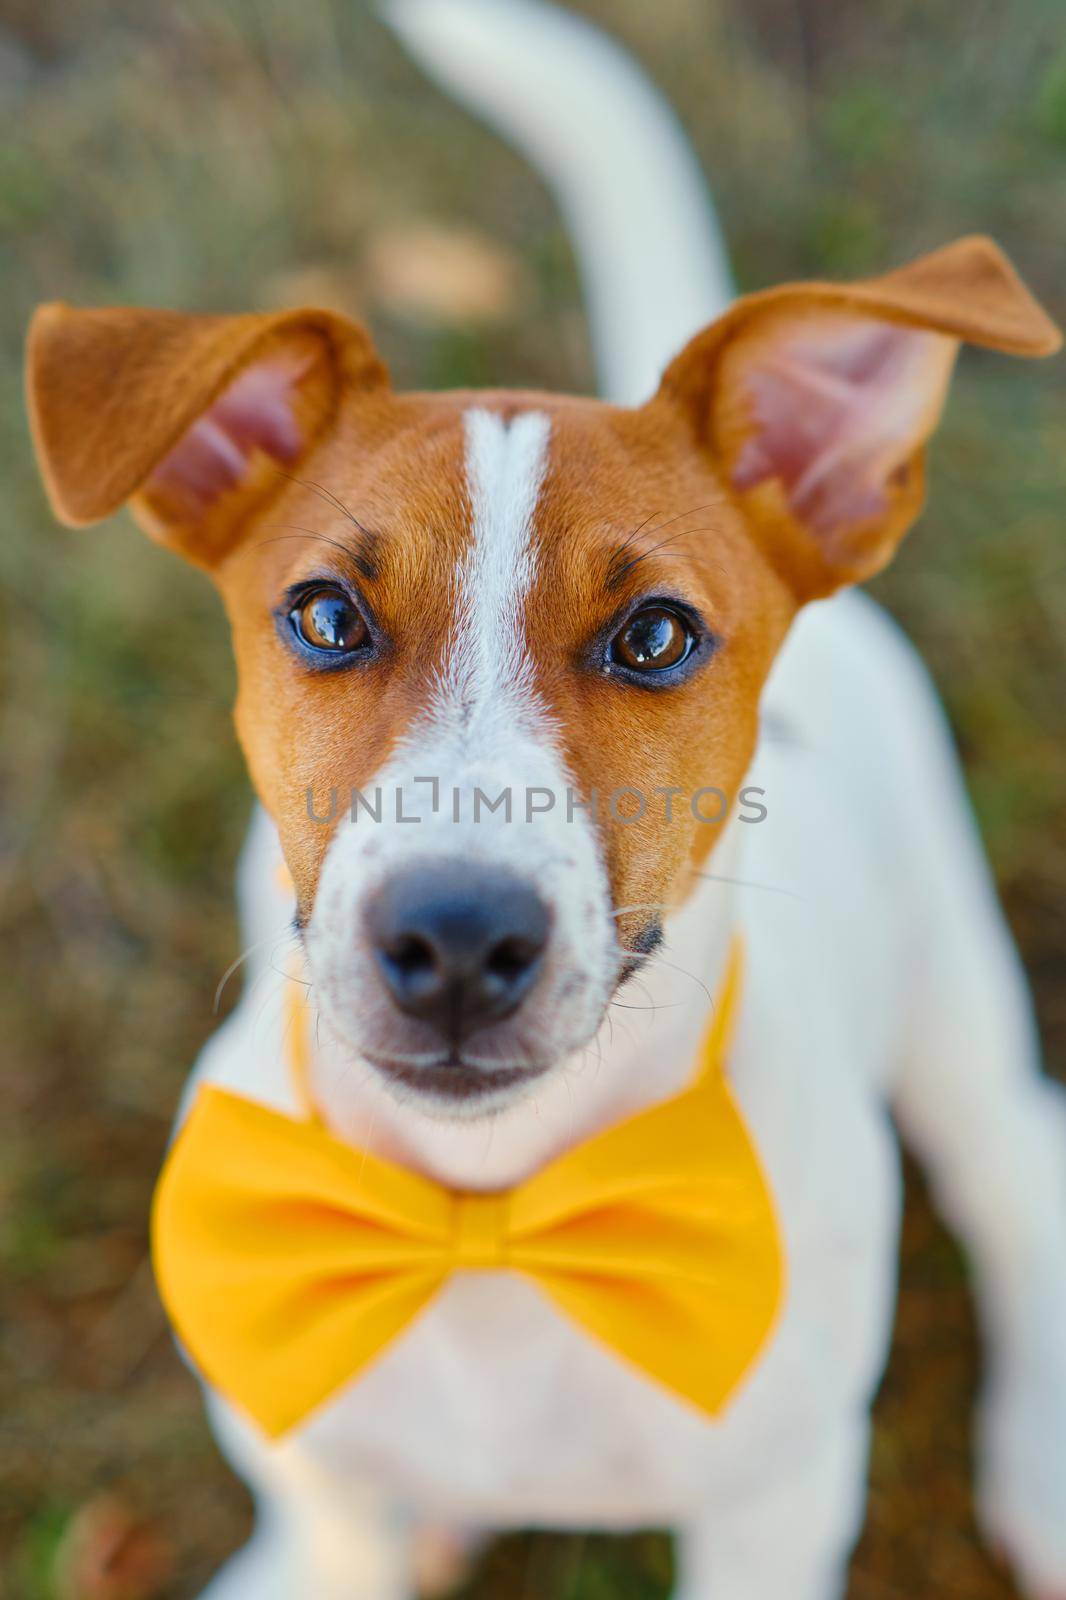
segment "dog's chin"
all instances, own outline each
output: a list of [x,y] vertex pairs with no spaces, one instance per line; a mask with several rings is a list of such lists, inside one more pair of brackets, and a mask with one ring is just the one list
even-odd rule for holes
[[615,971],[598,1005],[583,1016],[569,1020],[577,1025],[562,1031],[558,1017],[528,1015],[517,1029],[507,1025],[478,1032],[452,1052],[420,1025],[403,1026],[398,1019],[367,1029],[355,1021],[368,1008],[331,1005],[329,984],[319,985],[320,1005],[334,1039],[352,1063],[367,1066],[384,1090],[403,1107],[439,1119],[470,1119],[497,1114],[520,1104],[556,1073],[565,1061],[591,1044],[607,1012],[610,997],[643,962],[641,957]]
[[556,1063],[552,1060],[518,1065],[483,1065],[457,1054],[428,1061],[413,1061],[364,1051],[362,1057],[380,1076],[388,1090],[406,1105],[415,1104],[427,1114],[442,1118],[469,1119],[497,1112],[522,1100],[532,1087],[551,1072]]

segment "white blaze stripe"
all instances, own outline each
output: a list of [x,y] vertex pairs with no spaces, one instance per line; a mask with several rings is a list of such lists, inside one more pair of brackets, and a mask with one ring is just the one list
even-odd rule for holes
[[522,606],[535,574],[533,519],[545,471],[550,424],[544,413],[524,413],[509,423],[490,411],[475,409],[465,414],[467,484],[472,513],[471,543],[459,568],[456,631],[444,683],[446,697],[468,726],[488,709],[504,703],[515,711],[513,691],[529,689],[530,666],[523,642]]
[[471,1061],[479,1066],[561,1061],[594,1036],[618,974],[618,952],[606,873],[591,816],[567,805],[572,780],[559,745],[560,730],[537,692],[534,663],[526,643],[525,610],[537,573],[536,511],[547,468],[551,424],[543,413],[527,412],[508,422],[481,407],[465,413],[465,474],[471,529],[455,574],[454,615],[447,649],[424,715],[416,719],[365,793],[385,798],[381,825],[338,826],[326,858],[307,935],[312,970],[324,1015],[351,1054],[407,1058],[412,1065],[438,1058],[441,1042],[423,1027],[401,1018],[382,993],[380,972],[367,933],[364,907],[380,885],[428,860],[492,863],[535,889],[552,913],[552,934],[534,992],[514,1017],[487,1031]]

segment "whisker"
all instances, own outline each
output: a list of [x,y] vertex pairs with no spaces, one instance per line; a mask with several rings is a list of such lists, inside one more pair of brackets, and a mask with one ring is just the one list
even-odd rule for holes
[[595,1047],[593,1081],[598,1080],[603,1064],[603,1051],[602,1044],[598,1031],[590,1044],[584,1047],[581,1052],[583,1063],[587,1060],[591,1049]]
[[342,542],[300,525],[275,523],[265,525],[294,530],[259,542],[262,546],[302,536],[324,543],[338,550],[350,561],[355,559],[355,555],[351,548]]
[[305,479],[279,468],[281,475],[300,486],[310,489],[341,512],[359,531],[368,537],[375,538],[374,532],[363,525],[359,520],[335,493],[316,481]]
[[562,1075],[568,1098],[568,1124],[565,1145],[567,1149],[574,1143],[575,1113],[575,1106],[573,1088],[568,1074],[564,1071]]
[[633,542],[648,525],[656,513],[653,512],[643,519],[625,538],[622,543],[618,548],[616,554],[624,554],[625,550],[630,547]]
[[699,512],[719,508],[721,502],[714,502],[696,507],[679,514],[656,525],[649,532],[654,533],[690,515],[698,514]]
[[655,1003],[654,997],[645,982],[635,972],[631,977],[630,981],[636,986],[640,987],[643,992],[649,999],[653,1007]]
[[789,897],[801,902],[805,901],[806,897],[788,888],[714,873],[693,870],[693,875],[701,880],[718,882],[736,887],[756,889]]
[[[627,562],[616,568],[612,574],[612,583],[616,585],[621,583],[623,579],[643,562],[666,549],[678,539],[688,537],[687,533],[682,532],[666,539],[633,557]],[[701,530],[689,530],[695,532]]]
[[[650,536],[690,515],[716,508],[713,503],[684,511],[649,527],[655,512],[645,518],[622,542],[613,552],[609,563],[608,586],[615,589],[639,563],[668,546],[671,540],[666,540],[627,561],[622,560],[640,534],[646,531]],[[686,538],[695,533],[714,531],[710,529],[687,529],[673,537]]]
[[293,982],[302,987],[309,993],[312,986],[311,981],[300,976],[296,973],[288,969],[279,969],[274,962],[274,951],[272,951],[269,960],[270,969],[278,976],[289,982]]
[[370,1114],[367,1127],[362,1142],[362,1157],[356,1179],[356,1187],[361,1186],[375,1130],[380,1103],[376,1097],[371,1100]]
[[658,903],[639,903],[616,909],[609,914],[611,919],[619,918],[627,914],[644,911],[669,911],[680,908],[679,903]]
[[694,982],[702,991],[713,1005],[714,998],[708,986],[695,974],[673,962],[669,961],[658,951],[653,958],[665,966],[679,973]]
[[213,1014],[217,1015],[222,996],[229,980],[244,963],[258,950],[269,944],[281,944],[287,936],[291,937],[291,931],[286,923],[285,932],[273,934],[253,943],[228,966],[219,982],[215,992],[213,1004]]
[[608,575],[607,580],[609,589],[615,587],[624,573],[618,573],[618,564],[623,561],[626,554],[655,514],[654,511],[632,530],[612,552],[608,565]]
[[679,1008],[685,1003],[679,1002],[655,1003],[640,1005],[611,1000],[609,1006],[630,1011],[657,1012],[662,1010]]

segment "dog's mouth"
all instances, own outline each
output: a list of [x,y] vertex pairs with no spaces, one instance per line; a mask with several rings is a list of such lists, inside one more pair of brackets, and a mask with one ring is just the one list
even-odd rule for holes
[[662,941],[662,930],[657,921],[637,935],[616,967],[602,1009],[590,1028],[575,1037],[551,1038],[551,1052],[535,1053],[529,1049],[530,1022],[516,1035],[493,1038],[482,1031],[463,1044],[451,1044],[414,1033],[406,1039],[351,1040],[356,1052],[403,1100],[418,1101],[459,1112],[480,1110],[497,1102],[509,1103],[538,1081],[550,1075],[558,1063],[591,1041],[612,999],[646,963]]
[[469,1104],[525,1086],[550,1070],[551,1062],[535,1062],[524,1064],[492,1066],[481,1065],[455,1052],[430,1061],[414,1061],[378,1054],[366,1054],[365,1059],[385,1077],[397,1085],[437,1101],[456,1105]]

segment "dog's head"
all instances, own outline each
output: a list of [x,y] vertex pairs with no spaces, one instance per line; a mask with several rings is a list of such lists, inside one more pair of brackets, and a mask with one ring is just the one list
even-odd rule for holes
[[937,421],[960,340],[1030,355],[1054,350],[1058,335],[993,244],[971,238],[881,279],[856,285],[798,284],[745,298],[680,352],[650,402],[631,411],[587,400],[509,392],[396,395],[363,329],[327,312],[205,318],[145,310],[41,308],[29,339],[29,386],[35,436],[52,503],[65,522],[89,524],[128,501],[147,532],[211,573],[231,617],[239,670],[237,725],[257,789],[281,832],[318,999],[355,1055],[439,1102],[484,1106],[548,1071],[592,1036],[617,985],[658,942],[664,910],[683,901],[737,794],[754,747],[760,687],[798,606],[881,569],[921,507],[924,445]]

